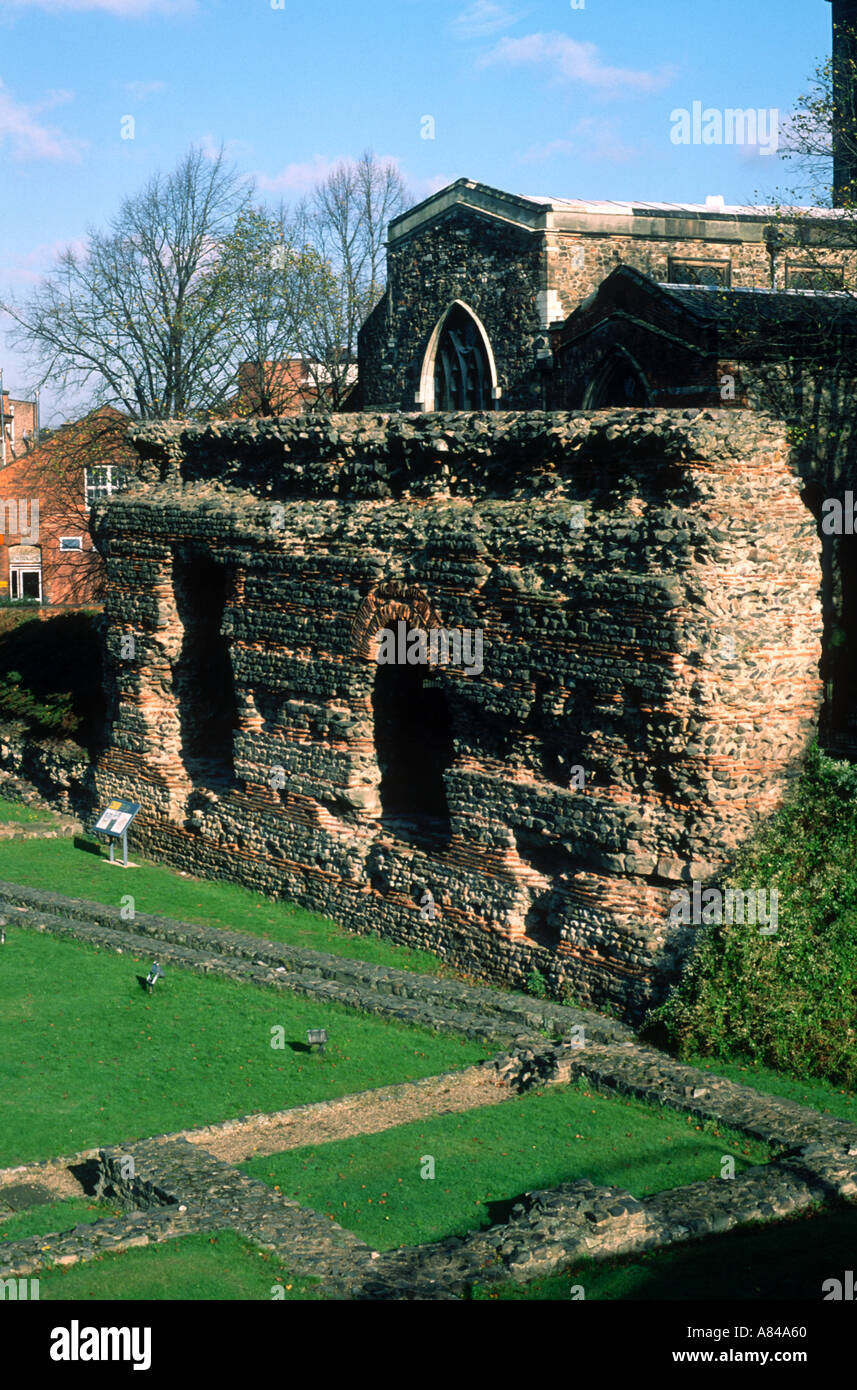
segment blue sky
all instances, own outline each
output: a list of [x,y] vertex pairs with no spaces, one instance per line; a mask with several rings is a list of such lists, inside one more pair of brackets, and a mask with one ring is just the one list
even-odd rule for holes
[[[581,9],[564,0],[113,0],[0,0],[0,166],[3,182],[0,239],[0,297],[23,294],[49,269],[58,248],[108,221],[123,196],[135,192],[155,171],[172,169],[191,144],[225,145],[235,164],[256,178],[263,199],[298,198],[339,159],[356,156],[367,148],[396,160],[417,199],[463,175],[515,192],[568,197],[703,201],[707,194],[723,194],[727,203],[754,203],[795,181],[779,158],[739,145],[675,145],[670,138],[672,111],[702,105],[788,111],[829,48],[831,6],[824,0],[784,0],[752,6],[741,0],[691,6],[678,0],[585,0]],[[12,395],[25,395],[30,382],[22,359],[1,339],[0,364]],[[121,139],[122,118],[134,116],[134,140]],[[434,139],[422,139],[426,115],[434,120]]]

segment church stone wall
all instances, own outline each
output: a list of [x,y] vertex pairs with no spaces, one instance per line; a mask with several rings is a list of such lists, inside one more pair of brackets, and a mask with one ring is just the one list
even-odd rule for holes
[[456,300],[463,300],[481,320],[495,354],[501,395],[500,409],[540,408],[543,403],[538,377],[534,377],[537,338],[541,331],[537,309],[537,294],[544,285],[543,241],[528,230],[462,209],[454,209],[406,238],[391,243],[388,249],[388,291],[360,333],[360,378],[364,399],[368,406],[415,411],[422,367],[429,341],[441,315]]
[[[819,542],[789,465],[784,429],[760,416],[717,411],[618,411],[590,414],[360,415],[202,427],[151,424],[136,432],[144,482],[98,506],[94,526],[107,567],[113,728],[95,776],[102,797],[123,793],[144,806],[133,832],[141,849],[195,874],[232,879],[395,941],[430,949],[475,975],[520,987],[536,965],[553,987],[634,1018],[664,991],[695,931],[668,925],[671,889],[715,876],[755,822],[776,807],[814,730],[819,697]],[[406,630],[463,629],[483,636],[482,673],[453,664],[420,671],[448,712],[452,752],[443,773],[449,823],[402,821],[385,809],[377,723],[375,637],[403,621]],[[436,775],[429,739],[414,777]]]
[[480,318],[496,358],[502,409],[570,408],[574,402],[561,398],[561,381],[553,379],[547,333],[582,304],[619,265],[628,265],[662,283],[671,280],[671,260],[715,262],[729,268],[727,282],[734,288],[771,288],[773,273],[780,288],[790,286],[793,269],[839,268],[847,288],[856,284],[857,254],[825,219],[782,228],[784,242],[773,267],[765,237],[778,221],[773,213],[732,214],[702,211],[628,209],[624,216],[609,206],[553,207],[467,184],[476,205],[445,201],[458,186],[439,194],[436,213],[431,200],[392,222],[388,250],[388,289],[360,333],[359,350],[362,403],[367,409],[412,411],[419,408],[420,376],[432,332],[453,301],[461,300]]
[[548,251],[552,273],[551,280],[562,304],[563,314],[570,314],[620,265],[628,265],[660,282],[670,281],[670,258],[726,264],[730,269],[732,287],[771,287],[770,259],[759,228],[760,241],[750,241],[739,235],[732,239],[725,232],[723,238],[685,238],[669,227],[665,235],[643,234],[638,230],[632,235],[623,236],[612,232],[581,234],[553,233],[553,248]]

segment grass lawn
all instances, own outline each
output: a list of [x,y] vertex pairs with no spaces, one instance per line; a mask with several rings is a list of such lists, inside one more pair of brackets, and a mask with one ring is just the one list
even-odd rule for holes
[[[738,1170],[769,1159],[767,1147],[723,1130],[706,1130],[678,1114],[661,1111],[634,1101],[603,1097],[578,1086],[554,1088],[462,1114],[438,1116],[379,1133],[250,1160],[241,1170],[278,1188],[286,1196],[330,1215],[378,1249],[426,1242],[488,1226],[507,1217],[510,1205],[525,1191],[588,1177],[595,1183],[621,1186],[637,1196],[720,1175],[722,1155],[732,1154]],[[435,1179],[420,1177],[425,1156],[435,1159]]]
[[[263,1252],[233,1232],[225,1231],[214,1235],[194,1234],[142,1248],[108,1254],[65,1268],[56,1267],[39,1273],[39,1300],[103,1300],[107,1301],[230,1300],[307,1300],[319,1298],[317,1280],[296,1280],[282,1266],[279,1258],[269,1252]],[[275,1286],[282,1286],[282,1293],[271,1293]]]
[[81,1197],[65,1199],[32,1207],[19,1212],[0,1212],[0,1241],[17,1241],[33,1236],[67,1232],[77,1225],[124,1214],[120,1208]]
[[720,1059],[698,1057],[690,1059],[690,1064],[757,1090],[779,1096],[857,1124],[857,1094],[820,1079],[799,1080],[758,1064]]
[[[3,1046],[0,1052],[0,1167],[231,1118],[256,1111],[271,1111],[437,1073],[482,1059],[487,1051],[477,1043],[365,1015],[346,1008],[170,967],[151,998],[136,983],[152,962],[13,927],[7,934],[0,973],[0,1017],[3,1021]],[[327,1027],[331,1039],[324,1056],[304,1051],[308,1027]],[[272,1047],[275,1026],[285,1027],[285,1048]]]
[[[472,1296],[478,1300],[570,1300],[572,1288],[583,1286],[585,1300],[823,1300],[823,1284],[830,1279],[842,1279],[845,1271],[854,1268],[854,1252],[857,1247],[857,1206],[842,1211],[806,1215],[769,1226],[754,1224],[730,1233],[666,1249],[600,1261],[585,1261],[559,1274],[547,1276],[524,1285],[478,1286]],[[800,1319],[790,1318],[789,1326],[799,1325]],[[802,1345],[786,1341],[782,1345]]]
[[0,797],[0,823],[6,824],[11,823],[23,824],[42,823],[50,823],[54,820],[54,816],[51,812],[34,808],[21,803],[10,801]]
[[438,973],[441,963],[429,953],[389,944],[381,939],[348,931],[321,916],[293,905],[263,898],[238,884],[192,878],[168,867],[145,861],[129,847],[129,858],[140,867],[126,871],[109,866],[107,848],[92,854],[65,840],[3,842],[0,846],[0,880],[118,907],[124,894],[133,894],[136,911],[255,934],[270,940],[423,973]]

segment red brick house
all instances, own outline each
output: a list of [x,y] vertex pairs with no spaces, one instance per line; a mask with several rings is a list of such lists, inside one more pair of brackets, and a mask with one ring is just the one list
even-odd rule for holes
[[[240,364],[237,376],[237,393],[228,404],[225,413],[228,418],[248,418],[260,415],[278,417],[299,415],[315,409],[332,409],[328,386],[329,376],[322,364],[295,359],[259,363],[248,361]],[[357,368],[355,364],[347,369],[346,381],[354,390],[357,380]],[[353,409],[353,405],[347,402],[340,408]]]
[[15,602],[30,600],[51,607],[73,607],[101,602],[104,567],[89,534],[89,513],[93,502],[121,486],[128,471],[135,467],[136,455],[124,439],[128,418],[107,406],[74,423],[60,428],[0,468],[0,599]]
[[38,434],[38,406],[36,402],[12,399],[6,390],[0,393],[0,466],[23,454],[29,448],[33,446]]

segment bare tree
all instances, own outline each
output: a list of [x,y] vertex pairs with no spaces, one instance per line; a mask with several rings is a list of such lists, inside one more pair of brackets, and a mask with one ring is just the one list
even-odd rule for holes
[[220,277],[214,274],[222,241],[233,231],[238,217],[249,206],[252,190],[235,170],[225,165],[222,151],[211,161],[198,149],[192,149],[171,175],[156,175],[141,193],[125,201],[106,234],[91,230],[82,253],[68,247],[61,255],[53,275],[43,281],[27,304],[4,304],[17,326],[11,338],[29,353],[41,384],[49,382],[54,390],[88,393],[94,405],[113,405],[136,419],[170,418],[208,410],[224,399],[234,381],[235,363],[230,335],[231,303]]
[[332,272],[317,303],[317,313],[304,322],[303,353],[314,375],[319,401],[334,410],[342,407],[354,385],[358,331],[384,291],[387,224],[411,202],[404,181],[392,160],[381,161],[369,150],[356,161],[341,161],[298,210],[297,216],[306,234]]

